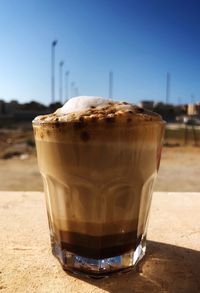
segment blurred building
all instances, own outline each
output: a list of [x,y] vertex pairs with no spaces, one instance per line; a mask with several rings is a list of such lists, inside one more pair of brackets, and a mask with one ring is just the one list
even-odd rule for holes
[[6,114],[5,113],[5,101],[1,100],[0,101],[0,115]]
[[14,100],[10,102],[6,102],[2,100],[0,100],[0,126],[4,124],[6,121],[7,125],[9,123],[15,122],[26,121],[31,122],[36,116],[49,113],[50,112],[49,107],[46,106],[40,103],[34,101],[27,103],[21,104],[17,102],[19,101]]
[[145,109],[147,109],[153,111],[154,105],[154,101],[150,100],[144,100],[140,102],[139,106],[140,106]]
[[5,113],[3,114],[14,114],[18,109],[19,111],[20,105],[16,100],[15,100],[10,101],[12,102],[5,102]]
[[200,116],[200,101],[199,103],[193,104],[188,104],[188,115],[193,115],[191,116],[197,115],[195,116]]
[[188,104],[187,109],[187,113],[189,116],[193,116],[198,115],[198,108],[196,104]]

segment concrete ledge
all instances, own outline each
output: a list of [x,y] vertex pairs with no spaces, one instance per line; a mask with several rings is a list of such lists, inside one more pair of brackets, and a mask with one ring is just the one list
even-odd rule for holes
[[58,262],[51,254],[47,221],[44,198],[43,192],[7,192],[1,191],[0,196],[0,250],[1,254],[0,261],[0,292],[17,293],[37,292],[56,293],[72,292],[77,293],[108,292],[112,293],[153,292],[200,292],[200,193],[154,193],[153,201],[152,205],[148,237],[147,255],[136,271],[112,277],[108,279],[96,280],[84,279],[76,278],[64,272]]

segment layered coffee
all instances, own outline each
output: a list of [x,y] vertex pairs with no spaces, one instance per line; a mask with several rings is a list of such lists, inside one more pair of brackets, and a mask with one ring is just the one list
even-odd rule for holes
[[161,151],[161,140],[163,129],[163,122],[159,115],[126,102],[117,102],[97,97],[77,97],[71,99],[61,108],[52,114],[37,117],[33,122],[39,166],[44,183],[48,216],[52,242],[57,244],[61,249],[81,256],[96,259],[101,259],[124,254],[129,251],[136,248],[141,239],[146,233],[146,228],[150,206],[153,183],[158,169]]

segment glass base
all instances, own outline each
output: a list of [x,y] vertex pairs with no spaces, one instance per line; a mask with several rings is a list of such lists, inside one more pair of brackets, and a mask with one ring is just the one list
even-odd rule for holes
[[62,250],[60,246],[56,242],[52,241],[52,252],[55,257],[57,257],[63,268],[65,270],[75,274],[93,278],[101,278],[106,277],[114,273],[126,272],[130,270],[135,268],[136,264],[142,259],[145,254],[146,248],[146,237],[142,237],[142,238],[135,250],[131,250],[124,254],[117,256],[109,258],[101,259],[95,259],[83,257],[67,251],[66,250]]

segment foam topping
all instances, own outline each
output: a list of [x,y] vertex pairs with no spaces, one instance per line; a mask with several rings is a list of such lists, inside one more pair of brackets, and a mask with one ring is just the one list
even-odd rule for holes
[[82,112],[87,110],[91,108],[92,107],[99,108],[99,109],[107,106],[111,100],[102,98],[103,97],[91,96],[78,96],[80,97],[75,97],[70,99],[60,108],[56,111],[56,114],[59,116],[65,115],[71,113]]
[[123,101],[115,101],[96,96],[81,96],[72,98],[65,103],[61,108],[57,109],[54,113],[45,115],[38,116],[34,119],[33,123],[75,123],[92,123],[95,121],[101,123],[113,122],[120,123],[126,123],[130,124],[143,121],[162,121],[161,117],[156,113],[149,111],[127,102]]

